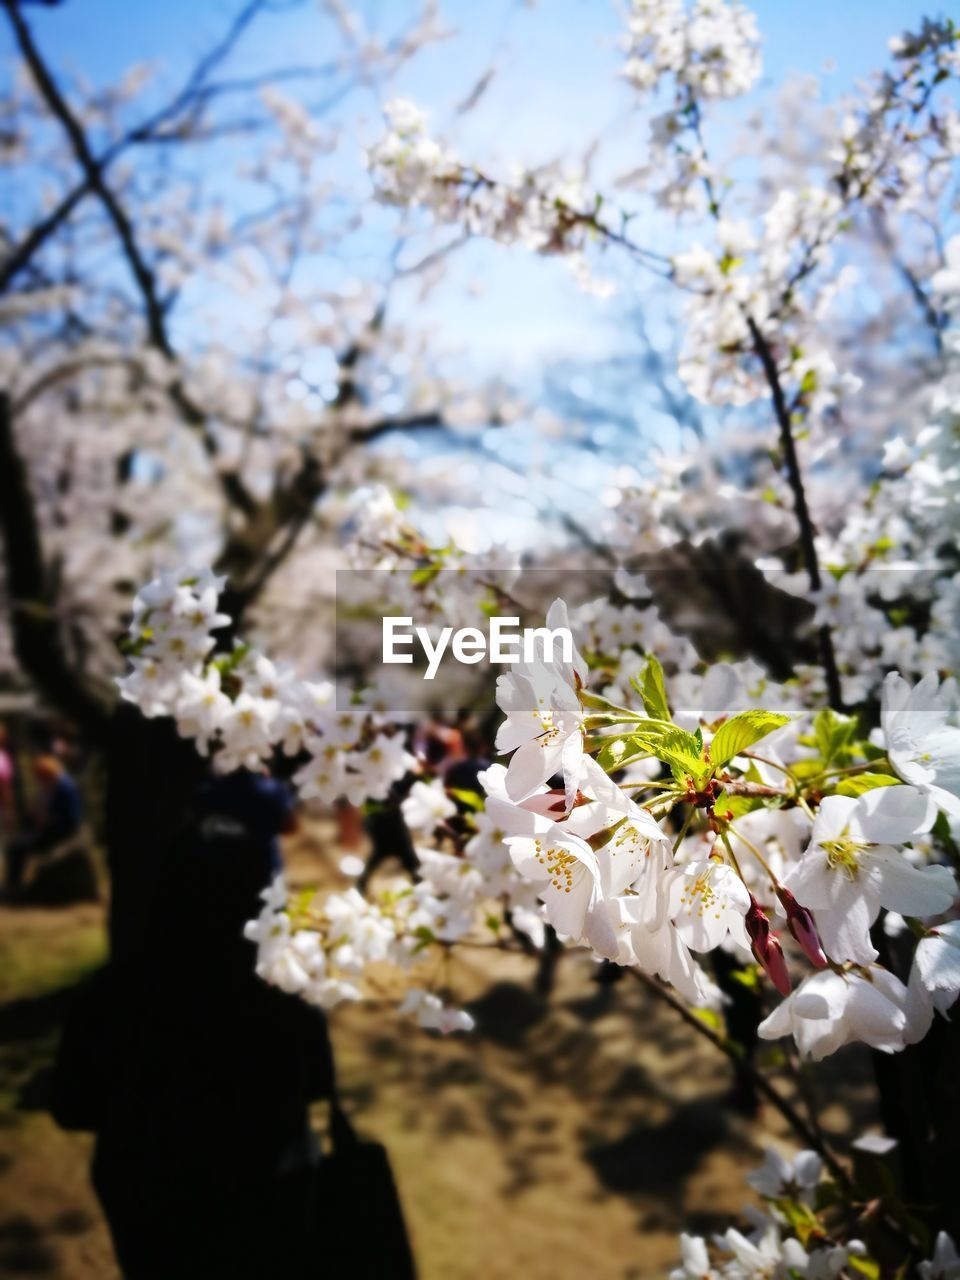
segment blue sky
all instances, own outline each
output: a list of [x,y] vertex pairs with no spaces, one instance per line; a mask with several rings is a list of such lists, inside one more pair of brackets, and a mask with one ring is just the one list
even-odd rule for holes
[[[175,72],[206,48],[240,6],[237,0],[66,0],[59,9],[30,8],[31,21],[47,48],[59,58],[83,69],[93,80],[113,77],[135,59],[160,60]],[[438,86],[447,79],[455,94],[503,36],[514,46],[512,61],[534,59],[560,74],[566,93],[581,88],[584,96],[593,95],[588,84],[574,85],[568,77],[590,65],[599,49],[615,40],[620,25],[615,6],[603,0],[543,0],[532,6],[512,0],[446,0],[443,15],[463,33],[452,54],[448,44],[432,74]],[[867,72],[882,59],[887,37],[916,21],[929,7],[907,0],[758,0],[752,5],[765,38],[765,63],[770,76],[780,78],[788,71],[819,72],[828,57],[836,62],[835,80],[841,85]],[[253,58],[290,54],[300,60],[311,56],[311,41],[320,46],[322,26],[316,5],[308,1],[299,8],[263,19],[253,41]],[[386,29],[414,7],[400,0],[361,1],[354,7],[368,16],[372,26]]]

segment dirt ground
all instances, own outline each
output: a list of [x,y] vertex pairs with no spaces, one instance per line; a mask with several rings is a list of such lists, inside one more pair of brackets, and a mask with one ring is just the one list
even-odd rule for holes
[[[677,1258],[680,1229],[712,1230],[735,1218],[748,1198],[741,1175],[757,1163],[765,1141],[786,1138],[780,1117],[766,1109],[755,1122],[735,1114],[723,1101],[732,1083],[727,1062],[639,984],[629,979],[603,989],[594,982],[595,968],[585,957],[565,957],[549,1002],[532,993],[533,965],[527,958],[478,950],[457,961],[450,978],[477,1018],[478,1030],[469,1036],[441,1039],[411,1026],[380,1005],[337,1010],[331,1023],[343,1093],[361,1131],[387,1144],[414,1238],[422,1280],[513,1280],[530,1278],[616,1280],[664,1275]],[[47,1075],[68,990],[104,956],[102,908],[78,906],[53,910],[0,908],[0,1277],[48,1276],[52,1280],[114,1280],[117,1275],[106,1230],[87,1180],[90,1140],[58,1131],[44,1110]],[[832,1078],[820,1083],[819,1118],[827,1133],[843,1134],[869,1119],[869,1081],[863,1057],[839,1054]],[[303,883],[329,878],[322,831],[314,831],[291,850],[292,879]],[[785,1074],[780,1083],[793,1096],[796,1080]]]

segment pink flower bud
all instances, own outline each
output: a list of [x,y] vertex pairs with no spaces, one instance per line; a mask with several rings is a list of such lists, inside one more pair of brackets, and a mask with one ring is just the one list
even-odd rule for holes
[[779,899],[786,913],[788,926],[791,933],[812,964],[819,969],[827,966],[827,960],[820,943],[813,917],[810,911],[797,902],[792,893],[782,886],[778,886],[777,891]]
[[766,961],[764,966],[773,984],[781,995],[786,996],[790,994],[792,985],[783,950],[779,938],[775,933],[771,932],[768,943]]
[[745,925],[751,941],[753,954],[758,964],[765,970],[776,989],[783,996],[789,995],[791,990],[791,982],[779,938],[771,931],[769,921],[755,897],[751,895],[750,906],[745,917]]

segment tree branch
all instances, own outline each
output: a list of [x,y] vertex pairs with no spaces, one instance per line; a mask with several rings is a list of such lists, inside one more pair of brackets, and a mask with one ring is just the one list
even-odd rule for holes
[[[99,199],[114,229],[143,302],[148,337],[151,344],[173,363],[177,357],[167,329],[165,307],[159,293],[156,276],[141,252],[133,225],[122,204],[104,178],[104,160],[94,156],[82,127],[60,91],[34,41],[29,27],[19,11],[16,0],[1,0],[10,20],[20,49],[38,88],[53,115],[61,123],[85,179],[85,188],[78,188],[78,197],[86,188]],[[208,429],[208,416],[188,395],[181,382],[177,380],[169,389],[170,396],[188,424],[202,430],[205,450],[210,457],[217,456],[216,444]],[[249,517],[256,509],[256,502],[236,473],[222,472],[220,482],[228,501]],[[248,5],[244,13],[258,9],[259,3]]]
[[853,1188],[850,1174],[824,1142],[823,1138],[804,1118],[800,1113],[745,1056],[734,1042],[716,1032],[658,980],[638,969],[631,968],[630,972],[662,1002],[670,1006],[691,1027],[721,1052],[739,1069],[748,1075],[754,1087],[774,1106],[804,1143],[819,1154],[832,1175],[847,1191]]
[[438,428],[446,425],[442,415],[437,411],[426,411],[422,413],[415,413],[404,417],[386,418],[366,426],[352,429],[349,439],[352,444],[365,444],[393,433],[425,428]]
[[88,182],[83,182],[73,188],[47,216],[34,226],[18,245],[14,247],[0,268],[0,293],[5,292],[17,275],[28,266],[34,255],[68,218],[89,190]]
[[62,126],[91,191],[96,194],[114,228],[145,305],[147,326],[151,343],[172,360],[175,354],[167,333],[163,305],[159,294],[155,275],[141,253],[131,221],[104,178],[101,164],[92,153],[83,129],[67,103],[35,44],[29,27],[19,10],[17,0],[2,0],[13,28],[19,48],[39,90],[52,113]]
[[[769,343],[752,317],[746,317],[756,354],[760,360],[769,386],[775,415],[779,428],[788,481],[793,497],[804,563],[812,591],[820,591],[822,583],[815,545],[814,529],[808,506],[792,428],[790,413],[783,391],[775,358]],[[843,705],[839,674],[831,632],[828,626],[822,625],[818,632],[822,665],[825,674],[830,705],[839,710]]]

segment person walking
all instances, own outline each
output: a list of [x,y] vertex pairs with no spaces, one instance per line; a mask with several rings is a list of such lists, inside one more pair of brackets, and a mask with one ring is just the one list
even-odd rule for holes
[[[94,977],[68,1017],[54,1074],[52,1114],[66,1128],[92,1129],[97,1135],[91,1172],[125,1280],[297,1280],[308,1273],[317,1149],[308,1117],[311,1101],[331,1095],[332,1059],[323,1012],[262,982],[256,975],[254,947],[242,937],[244,923],[258,914],[260,893],[273,877],[273,827],[237,817],[261,812],[255,786],[249,808],[242,800],[243,778],[229,787],[202,787],[187,828],[162,860],[139,937]],[[224,814],[216,816],[216,793],[224,799]]]

